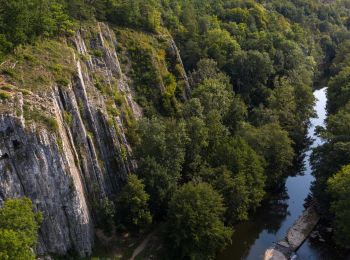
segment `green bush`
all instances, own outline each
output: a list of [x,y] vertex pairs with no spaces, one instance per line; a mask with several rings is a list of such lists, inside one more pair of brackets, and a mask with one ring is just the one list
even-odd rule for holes
[[10,68],[4,68],[1,70],[1,74],[9,76],[13,78],[15,78],[16,74],[14,69]]
[[93,50],[92,55],[99,58],[103,57],[103,52],[100,50]]
[[335,234],[336,242],[340,245],[345,248],[349,248],[350,246],[350,191],[350,165],[349,165],[342,168],[335,176],[331,177],[328,181],[328,190],[332,197],[333,201],[331,206],[331,210],[335,215],[335,228],[336,226]]
[[116,216],[118,224],[131,228],[138,229],[147,227],[152,221],[152,217],[148,208],[148,204],[149,196],[145,191],[143,182],[135,175],[131,173],[128,178],[127,184],[123,188],[116,200],[116,205],[117,209]]
[[64,121],[69,125],[67,126],[72,127],[73,122],[73,118],[72,114],[66,111],[65,110],[63,115],[64,117]]
[[10,98],[11,96],[9,93],[4,91],[0,90],[0,99],[5,100]]
[[37,243],[39,226],[42,221],[42,213],[33,213],[33,206],[31,200],[27,198],[21,199],[7,199],[4,204],[3,208],[0,209],[0,259],[36,259],[33,250]]
[[56,83],[61,86],[65,86],[65,87],[69,85],[70,81],[68,79],[64,78],[59,78],[61,79],[56,80]]
[[26,120],[31,120],[39,124],[41,124],[45,126],[50,130],[53,132],[57,132],[58,128],[58,123],[56,119],[54,117],[47,115],[42,111],[34,108],[33,110],[30,110],[28,106],[26,104],[24,107],[24,116]]
[[211,186],[205,183],[197,184],[189,183],[181,187],[175,194],[170,202],[167,222],[166,239],[170,254],[175,259],[213,259],[216,253],[231,241],[232,229],[225,226],[222,220],[222,216],[225,210],[223,206],[223,199]]

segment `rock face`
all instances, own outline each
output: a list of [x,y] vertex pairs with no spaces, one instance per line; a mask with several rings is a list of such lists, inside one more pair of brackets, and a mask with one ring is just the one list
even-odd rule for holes
[[27,130],[19,118],[8,116],[1,116],[0,120],[1,148],[1,154],[7,154],[7,158],[0,161],[0,195],[2,199],[10,197],[18,197],[27,196],[32,199],[37,209],[42,211],[44,215],[44,221],[40,230],[40,241],[38,253],[55,252],[62,254],[71,248],[75,248],[81,255],[90,254],[93,241],[93,231],[91,218],[84,192],[83,183],[78,166],[74,162],[74,155],[67,133],[59,128],[62,141],[63,151],[61,152],[56,138],[46,131],[41,131],[33,127]]
[[[82,256],[90,256],[94,242],[94,225],[98,217],[100,201],[117,193],[125,181],[128,173],[132,172],[137,166],[131,158],[132,151],[125,135],[125,129],[127,117],[125,111],[129,111],[133,118],[140,118],[143,112],[134,100],[127,76],[122,72],[116,51],[117,42],[114,34],[105,24],[99,24],[92,30],[86,29],[78,32],[70,44],[76,65],[73,79],[65,85],[53,82],[48,91],[44,93],[24,93],[13,91],[10,99],[0,101],[1,108],[0,119],[0,205],[7,198],[27,196],[32,200],[37,210],[43,211],[44,221],[40,229],[37,254],[65,254],[70,250],[76,251]],[[40,111],[45,122],[51,122],[51,129],[41,121],[29,120],[26,114],[33,113],[34,109]],[[103,91],[97,91],[96,85],[103,86]],[[110,96],[119,95],[119,102]]]
[[265,253],[264,260],[287,260],[288,258],[282,253],[277,250],[273,249],[268,249]]
[[296,222],[290,228],[287,233],[286,238],[278,242],[273,246],[265,251],[264,260],[278,260],[291,259],[293,254],[304,242],[308,237],[319,221],[320,217],[317,211],[316,206],[315,200],[302,214]]
[[299,248],[306,239],[310,234],[317,224],[319,222],[320,218],[319,214],[318,214],[314,205],[312,205],[304,211],[300,218],[294,224],[289,230],[287,234],[286,239],[292,250],[294,251]]
[[[172,55],[176,57],[176,59],[177,63],[184,67],[183,62],[181,57],[180,52],[174,40],[172,38],[171,40],[171,44],[170,48],[171,48]],[[184,69],[181,75],[185,85],[185,92],[186,98],[190,97],[191,93],[191,89],[190,85],[189,80],[185,71]]]

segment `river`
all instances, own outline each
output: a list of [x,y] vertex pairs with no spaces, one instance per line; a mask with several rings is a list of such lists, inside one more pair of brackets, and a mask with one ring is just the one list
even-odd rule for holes
[[[249,220],[236,226],[234,235],[232,239],[232,244],[228,247],[218,256],[218,260],[238,260],[242,259],[253,260],[261,259],[266,249],[270,247],[276,242],[284,238],[288,230],[298,218],[304,210],[304,203],[310,192],[310,188],[314,178],[311,173],[310,158],[311,148],[321,144],[321,140],[314,134],[316,126],[323,126],[326,115],[326,105],[327,101],[326,94],[326,88],[314,92],[316,100],[315,109],[318,118],[311,118],[311,124],[308,130],[308,136],[314,140],[309,150],[305,152],[303,167],[297,175],[289,177],[286,181],[284,192],[274,196],[263,202],[261,206]],[[327,254],[321,245],[312,243],[311,241],[307,240],[296,253],[297,259],[317,260],[322,259],[328,259]]]

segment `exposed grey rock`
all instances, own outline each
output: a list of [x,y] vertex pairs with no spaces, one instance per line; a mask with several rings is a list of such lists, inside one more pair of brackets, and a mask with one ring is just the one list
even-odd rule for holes
[[265,253],[264,258],[262,259],[267,260],[287,260],[288,258],[282,253],[274,249],[268,249]]
[[[174,56],[175,56],[178,63],[181,64],[182,67],[184,67],[183,62],[181,57],[180,52],[174,40],[172,38],[171,40],[171,51],[172,51]],[[188,77],[185,71],[186,70],[183,70],[182,75],[182,77],[185,83],[185,89],[186,93],[185,94],[187,98],[190,97],[192,91],[191,88]]]
[[329,228],[331,227],[327,228],[326,227],[326,231],[329,233],[332,233],[333,232],[333,228]]
[[[9,155],[7,159],[0,161],[0,183],[1,199],[26,196],[32,199],[36,209],[43,212],[44,220],[41,226],[38,253],[52,252],[63,254],[73,247],[83,256],[90,254],[93,241],[93,227],[82,185],[78,168],[76,167],[67,135],[59,129],[62,146],[62,153],[57,145],[59,140],[45,129],[39,129],[34,126],[25,129],[17,117],[1,115],[0,120],[0,142],[1,150]],[[58,122],[61,128],[63,122]]]
[[[96,88],[96,74],[100,76],[103,82],[112,92],[121,94],[128,109],[136,120],[142,116],[142,110],[134,100],[128,77],[122,71],[116,50],[118,43],[114,34],[107,25],[99,23],[93,31],[78,31],[72,42],[76,72],[68,86],[60,86],[55,83],[48,87],[49,91],[37,94],[29,93],[24,97],[19,91],[13,99],[6,101],[0,101],[1,108],[0,119],[0,207],[5,199],[27,196],[32,200],[36,210],[43,212],[44,219],[39,232],[39,242],[36,252],[48,260],[51,253],[63,255],[70,250],[76,251],[81,256],[87,256],[91,254],[94,243],[94,228],[98,214],[101,199],[113,197],[120,189],[125,182],[128,174],[136,169],[137,165],[132,159],[132,150],[125,133],[125,116],[121,110],[117,116],[109,113],[107,108],[120,109],[119,104],[107,103],[107,97]],[[57,122],[57,129],[51,129],[39,122],[25,120],[25,106],[36,109]],[[174,42],[173,47],[178,58],[182,60]],[[98,50],[102,55],[92,55],[92,50]],[[186,73],[184,78],[188,85]]]
[[284,241],[280,241],[279,240],[278,245],[282,246],[286,248],[289,248],[290,246],[287,241],[283,240]]
[[312,231],[314,232],[311,232],[310,237],[314,239],[318,237],[319,235],[320,234],[316,231]]
[[278,242],[272,247],[265,251],[264,260],[270,260],[289,259],[293,256],[293,252],[295,252],[302,244],[306,240],[308,236],[315,238],[319,236],[319,231],[312,231],[315,227],[319,221],[320,217],[316,210],[316,203],[314,202],[306,209],[295,223],[290,228],[287,233],[286,238]]
[[299,218],[293,225],[289,230],[287,234],[286,239],[288,243],[293,250],[296,250],[306,239],[308,237],[319,221],[320,217],[316,210],[314,205],[312,205],[304,211],[302,215]]
[[[52,253],[65,255],[68,250],[75,250],[82,256],[87,256],[91,254],[94,241],[94,217],[97,213],[97,206],[100,199],[118,192],[125,181],[128,173],[134,170],[136,166],[130,159],[132,151],[124,132],[124,125],[121,117],[112,118],[115,124],[110,123],[104,98],[95,87],[92,75],[97,72],[104,74],[110,88],[116,87],[127,96],[127,102],[136,117],[140,117],[142,112],[138,105],[133,101],[132,92],[127,83],[127,79],[121,70],[115,48],[114,36],[106,25],[100,24],[98,36],[94,40],[99,44],[91,47],[100,49],[103,53],[103,57],[90,57],[83,33],[77,32],[74,42],[77,52],[85,56],[84,60],[76,59],[76,75],[68,86],[52,86],[52,93],[42,93],[40,97],[34,94],[26,96],[24,101],[23,95],[19,93],[17,98],[3,105],[9,109],[0,114],[0,206],[5,198],[14,198],[26,196],[32,199],[36,209],[43,212],[44,220],[40,230],[37,253],[43,255]],[[23,109],[25,101],[30,107],[45,108],[42,112],[53,118],[57,121],[58,129],[53,132],[34,122],[26,122],[23,115]],[[68,113],[72,119],[69,125],[64,118]],[[122,154],[125,146],[126,154]],[[116,86],[111,82],[117,82]]]

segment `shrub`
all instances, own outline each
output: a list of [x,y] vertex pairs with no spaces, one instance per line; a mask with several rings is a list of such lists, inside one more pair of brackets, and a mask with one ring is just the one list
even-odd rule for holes
[[10,93],[0,90],[0,99],[5,100],[10,98],[11,97]]
[[223,198],[208,184],[204,183],[198,184],[188,183],[183,186],[176,192],[169,205],[168,218],[166,234],[166,238],[168,242],[168,247],[174,259],[210,259],[214,258],[216,252],[221,249],[230,241],[232,233],[231,229],[223,225],[222,216],[225,210],[223,206]]
[[65,111],[63,115],[64,117],[65,122],[67,123],[69,127],[71,127],[73,123],[73,118],[72,114],[68,113],[70,112]]
[[149,195],[145,192],[143,183],[136,175],[132,174],[128,176],[128,181],[118,196],[116,200],[117,214],[117,219],[118,223],[127,227],[138,229],[146,227],[152,222],[152,217],[148,208]]
[[32,248],[36,247],[39,226],[42,221],[42,213],[33,213],[33,206],[31,200],[27,198],[21,199],[10,199],[6,200],[4,206],[0,210],[0,259],[35,259],[35,257]]

